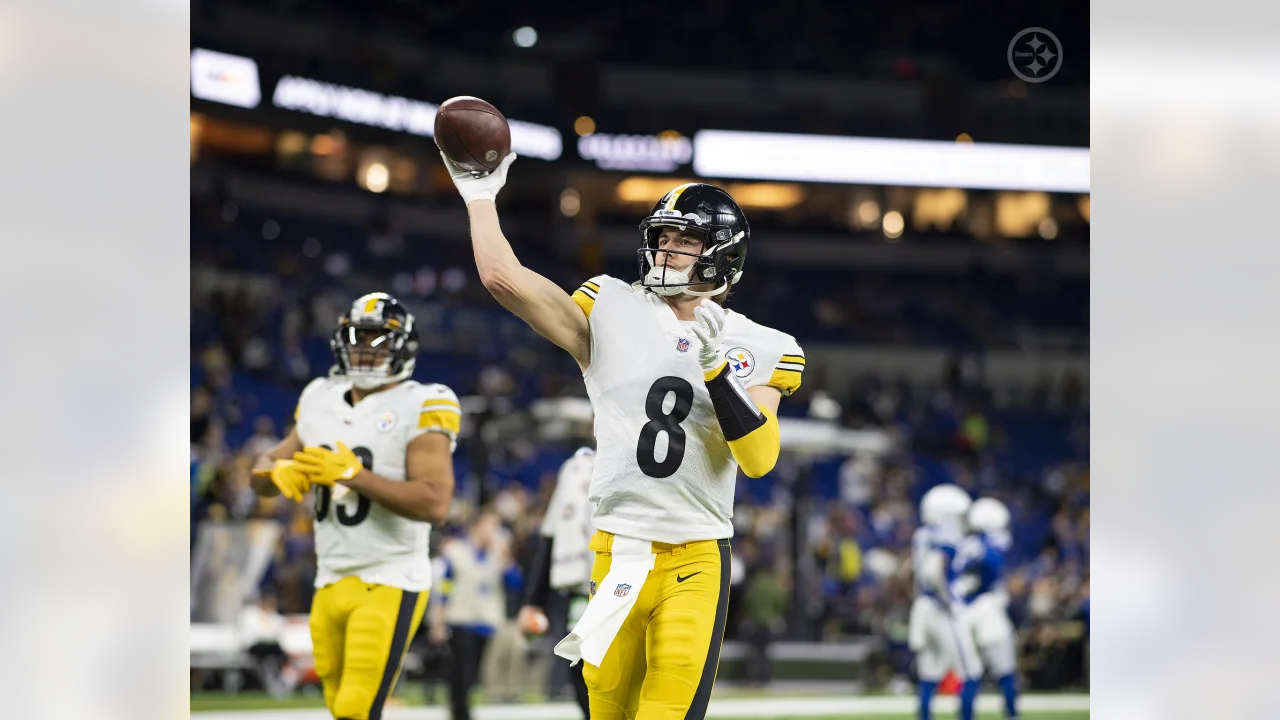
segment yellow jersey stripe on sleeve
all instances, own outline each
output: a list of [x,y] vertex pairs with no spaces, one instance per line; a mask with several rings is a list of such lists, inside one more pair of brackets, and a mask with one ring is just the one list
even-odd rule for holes
[[780,362],[797,364],[800,365],[805,365],[805,359],[803,355],[797,355],[785,354],[780,357]]
[[456,435],[460,429],[460,413],[456,410],[435,409],[419,413],[418,429],[443,429]]
[[587,281],[583,283],[583,286],[597,293],[599,292],[600,288],[599,284],[592,281]]
[[585,315],[589,318],[595,303],[595,298],[581,287],[571,295],[572,300],[581,308]]
[[794,370],[781,368],[776,368],[771,375],[767,385],[778,389],[785,395],[789,395],[793,393],[800,387],[802,380],[802,372],[798,370]]
[[444,397],[434,398],[425,400],[422,407],[425,408],[437,406],[460,409],[460,403],[456,400]]

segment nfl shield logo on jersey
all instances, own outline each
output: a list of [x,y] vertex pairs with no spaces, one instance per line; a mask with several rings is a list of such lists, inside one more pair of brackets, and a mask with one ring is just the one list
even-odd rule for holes
[[683,337],[678,339],[676,346],[676,348],[678,351],[683,353],[688,351],[690,346],[690,342],[687,338],[683,338]]
[[616,586],[614,593],[616,597],[625,597],[629,592],[631,588],[630,584],[621,583]]
[[596,582],[594,579],[589,582],[589,598],[593,598],[596,593]]
[[742,347],[738,347],[730,350],[726,353],[725,358],[736,377],[743,378],[751,374],[755,368],[754,358],[749,351]]

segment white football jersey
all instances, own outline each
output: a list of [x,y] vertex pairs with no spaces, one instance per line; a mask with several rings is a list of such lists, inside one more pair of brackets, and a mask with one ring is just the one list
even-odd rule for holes
[[[455,394],[446,386],[408,381],[365,397],[354,408],[345,397],[351,385],[339,378],[317,378],[305,388],[299,400],[296,416],[298,434],[304,446],[326,446],[333,449],[340,440],[361,459],[366,469],[393,481],[405,481],[408,443],[426,432],[441,432],[451,437],[451,450],[455,445],[461,410]],[[432,586],[432,574],[428,551],[430,524],[400,516],[354,491],[335,501],[330,487],[315,486],[315,531],[318,568],[315,587],[323,587],[345,577],[356,576],[365,582],[389,585],[411,591],[425,591]]]
[[[690,329],[695,323],[680,321],[665,300],[638,284],[632,285],[608,276],[598,276],[580,286],[573,297],[588,315],[591,332],[591,362],[583,377],[595,412],[596,457],[590,500],[596,504],[595,527],[619,535],[674,544],[733,536],[731,517],[738,468],[719,425],[698,359],[699,341]],[[799,386],[804,365],[803,352],[791,336],[758,324],[732,310],[727,310],[721,349],[731,369],[744,386],[771,385],[788,395]]]
[[594,528],[592,521],[592,507],[589,498],[595,455],[591,448],[582,448],[562,465],[541,528],[541,535],[552,539],[550,585],[554,589],[587,592],[595,553],[588,547]]
[[[957,569],[961,566],[956,561],[956,553],[964,539],[964,532],[956,525],[921,525],[912,534],[912,553],[913,569],[915,573],[917,596],[924,596],[943,604],[948,604],[951,599],[949,591],[950,583],[955,580]],[[929,566],[928,557],[936,553],[942,554],[942,565],[938,567]],[[942,573],[942,577],[931,577],[925,574],[926,568],[939,569]]]

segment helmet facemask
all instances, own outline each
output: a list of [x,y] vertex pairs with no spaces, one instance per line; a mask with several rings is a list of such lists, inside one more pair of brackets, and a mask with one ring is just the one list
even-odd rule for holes
[[[741,278],[750,232],[745,216],[729,194],[719,188],[703,183],[687,183],[672,189],[661,198],[639,225],[642,241],[638,254],[640,285],[660,295],[669,296],[684,294],[703,297],[726,296]],[[665,249],[659,247],[660,236],[667,227],[702,240],[699,252],[690,252],[674,242]],[[674,270],[665,266],[671,259],[659,253],[691,257],[691,266],[682,270]],[[698,285],[714,287],[706,291],[690,289]]]
[[[670,296],[685,294],[702,297],[718,296],[740,277],[741,270],[734,272],[732,277],[723,269],[727,263],[725,257],[742,237],[743,233],[732,234],[728,228],[702,228],[683,218],[648,218],[642,228],[645,239],[639,252],[641,284],[659,295]],[[676,228],[684,235],[698,238],[703,244],[698,252],[660,248],[660,237],[664,228]],[[667,267],[665,254],[692,258],[692,262],[682,270]],[[693,290],[691,286],[715,283],[715,288],[708,291]]]
[[416,345],[406,332],[378,326],[360,326],[344,321],[335,332],[331,340],[331,346],[336,362],[332,375],[340,376],[350,380],[353,386],[360,389],[371,389],[406,379],[412,375],[415,365]]

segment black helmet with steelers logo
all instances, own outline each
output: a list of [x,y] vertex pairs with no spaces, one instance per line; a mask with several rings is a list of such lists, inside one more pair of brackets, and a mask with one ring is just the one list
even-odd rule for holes
[[[727,192],[712,185],[701,183],[689,183],[674,188],[661,198],[639,226],[642,236],[642,247],[638,250],[641,282],[643,286],[665,294],[685,293],[712,297],[730,288],[741,279],[751,229],[742,210]],[[691,256],[697,258],[687,273],[677,273],[661,266],[657,259],[658,240],[664,227],[674,227],[703,240],[702,250],[698,253],[667,250],[670,254]],[[701,292],[690,291],[687,287],[714,282],[716,290]]]
[[348,311],[339,317],[337,326],[330,339],[330,347],[335,363],[329,375],[350,379],[355,387],[366,389],[408,379],[413,372],[419,347],[418,335],[413,315],[392,296],[381,292],[367,294],[355,300]]

